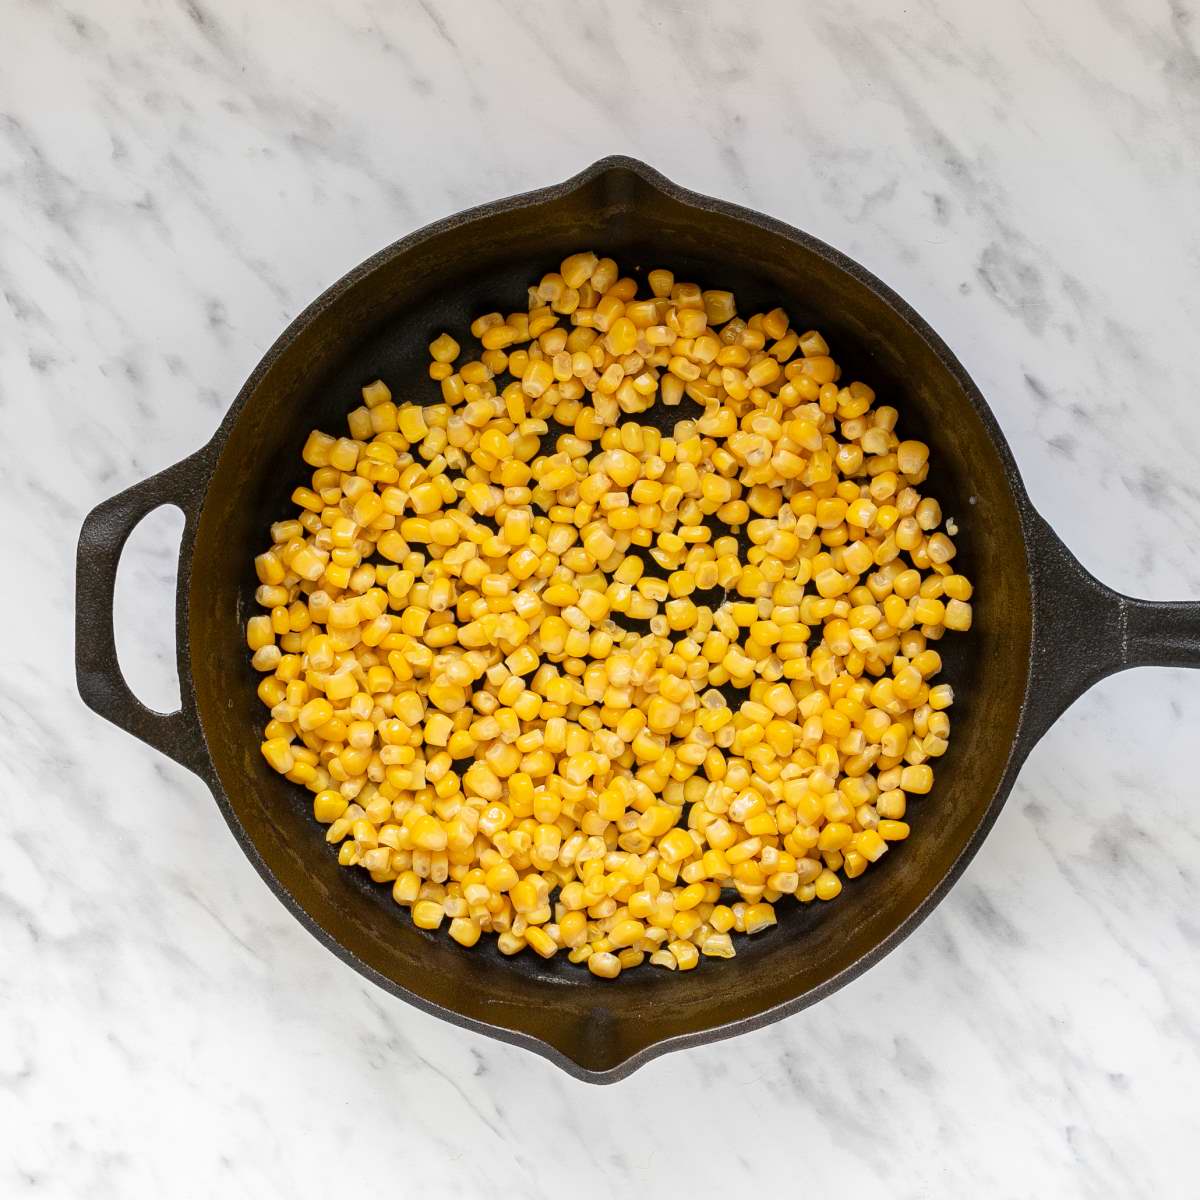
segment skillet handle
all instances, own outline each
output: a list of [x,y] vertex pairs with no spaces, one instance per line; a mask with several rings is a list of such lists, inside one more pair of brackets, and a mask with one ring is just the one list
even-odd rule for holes
[[1200,668],[1200,601],[1158,602],[1122,597],[1125,602],[1127,659],[1122,666],[1140,665]]
[[1138,666],[1200,667],[1200,601],[1158,602],[1128,597],[1103,584],[1082,566],[1040,514],[1031,511],[1030,548],[1037,600],[1034,616],[1033,668],[1021,738],[1026,753],[1077,698],[1099,681],[1116,672]]
[[[88,514],[81,528],[77,550],[76,591],[76,682],[83,701],[95,712],[187,768],[204,776],[209,760],[195,708],[187,686],[181,686],[182,708],[166,715],[147,707],[133,694],[120,669],[116,650],[113,613],[116,574],[125,543],[137,524],[152,511],[165,504],[175,505],[185,514],[184,544],[189,541],[210,473],[208,447],[101,503]],[[176,647],[179,670],[183,677],[186,648],[182,643]]]

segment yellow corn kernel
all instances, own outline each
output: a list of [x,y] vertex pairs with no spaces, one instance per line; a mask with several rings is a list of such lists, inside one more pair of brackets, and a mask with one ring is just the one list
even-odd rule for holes
[[887,850],[886,842],[876,829],[864,829],[854,835],[852,842],[853,850],[867,860],[871,862],[877,861]]
[[958,599],[951,599],[945,604],[944,621],[945,627],[951,630],[964,632],[970,629],[973,617],[972,604]]
[[658,842],[659,853],[667,863],[678,863],[697,852],[695,843],[690,835],[685,830],[677,828],[668,831]]
[[322,726],[333,717],[333,707],[327,699],[317,697],[309,701],[300,710],[298,717],[299,728],[303,731],[309,732]]
[[435,817],[426,814],[417,818],[410,831],[412,842],[414,846],[420,849],[430,851],[440,851],[445,849],[447,845],[447,832]]
[[413,924],[422,929],[433,930],[440,926],[445,915],[444,906],[440,903],[430,900],[418,900],[411,909]]
[[919,473],[926,463],[929,456],[929,448],[926,444],[919,441],[903,441],[897,447],[896,452],[898,469],[905,475],[913,475]]
[[480,939],[482,930],[480,924],[470,917],[460,916],[452,919],[449,925],[448,930],[450,937],[464,947],[473,947]]
[[762,902],[748,905],[745,911],[744,918],[745,933],[752,934],[760,932],[777,923],[775,911],[771,904]]
[[319,822],[332,825],[336,821],[343,816],[348,806],[348,801],[340,792],[326,789],[316,793],[313,801],[314,817]]
[[679,970],[690,970],[697,966],[699,959],[699,949],[691,942],[680,939],[669,942],[667,948],[675,960]]
[[431,356],[435,361],[446,363],[452,362],[457,358],[460,351],[460,346],[454,339],[444,332],[427,347]]
[[552,958],[559,948],[557,944],[545,930],[536,925],[529,925],[525,930],[524,936],[529,947],[533,949],[541,958]]
[[900,774],[899,786],[905,792],[912,794],[926,794],[931,790],[933,781],[933,773],[931,768],[924,764],[904,766]]
[[[917,624],[926,625],[941,625],[946,621],[947,607],[940,599],[928,597],[920,597],[915,602],[912,609],[913,619]],[[969,617],[966,624],[969,628]],[[969,606],[965,606],[969,612]],[[951,602],[957,604],[960,602]]]
[[826,901],[831,900],[841,893],[842,887],[841,881],[836,874],[827,868],[822,871],[815,881],[815,894],[817,898]]
[[275,634],[270,616],[264,615],[255,615],[248,619],[246,629],[246,640],[248,648],[252,651],[257,651],[266,646],[274,644]]
[[593,974],[601,978],[611,979],[617,977],[621,970],[621,963],[617,956],[607,951],[594,951],[586,960],[588,970]]
[[942,577],[942,582],[945,595],[954,600],[963,601],[969,601],[973,593],[972,585],[967,578],[961,575],[953,574]]
[[709,918],[709,924],[718,932],[727,932],[733,928],[735,923],[735,916],[731,908],[723,904],[715,906]]
[[851,826],[843,822],[831,821],[821,829],[817,845],[821,851],[828,851],[839,850],[850,844],[853,836],[853,830]]
[[619,949],[635,945],[644,936],[646,927],[641,921],[631,918],[617,922],[609,932],[608,939],[612,946]]
[[498,894],[510,891],[519,882],[519,878],[514,867],[506,861],[501,861],[487,871],[485,877],[486,886],[494,893]]
[[580,288],[592,277],[599,263],[598,257],[592,252],[573,254],[562,261],[560,269],[562,281],[569,288]]
[[420,893],[422,881],[419,875],[413,870],[407,870],[400,873],[394,882],[392,892],[393,898],[397,903],[411,905],[416,901]]

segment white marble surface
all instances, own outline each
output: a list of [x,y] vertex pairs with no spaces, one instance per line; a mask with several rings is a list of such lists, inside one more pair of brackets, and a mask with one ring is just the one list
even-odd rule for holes
[[[83,709],[72,679],[72,570],[77,525],[93,504],[200,446],[265,348],[302,305],[362,257],[426,221],[488,198],[558,180],[608,152],[632,152],[683,183],[781,216],[849,251],[898,289],[942,332],[989,397],[1037,503],[1089,567],[1116,586],[1156,598],[1200,596],[1200,359],[1195,355],[1200,257],[1200,23],[1194,3],[1100,0],[1012,6],[949,2],[731,5],[225,0],[0,0],[0,536],[9,573],[0,606],[0,1195],[53,1197],[411,1195],[445,1197],[783,1194],[924,1197],[1192,1197],[1200,1188],[1200,806],[1194,750],[1200,725],[1200,675],[1146,669],[1106,682],[1075,707],[1035,751],[987,845],[937,914],[883,964],[811,1011],[747,1037],[659,1060],[612,1089],[583,1086],[532,1055],[450,1028],[367,985],[294,923],[245,862],[200,782]],[[161,513],[136,534],[121,577],[124,662],[144,697],[166,703],[171,693],[171,595],[178,522]]]

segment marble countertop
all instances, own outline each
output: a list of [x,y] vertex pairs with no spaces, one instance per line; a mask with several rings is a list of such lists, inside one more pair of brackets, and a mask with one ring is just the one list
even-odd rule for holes
[[[1200,799],[1196,761],[1200,675],[1145,669],[1106,681],[1075,706],[1033,752],[992,835],[947,901],[894,955],[818,1007],[755,1034],[658,1060],[611,1089],[582,1085],[535,1056],[447,1026],[378,991],[325,951],[278,904],[239,851],[200,781],[84,710],[73,685],[72,574],[78,525],[92,505],[202,445],[268,344],[311,298],[360,259],[424,222],[489,198],[557,181],[607,153],[632,153],[684,184],[779,216],[848,251],[904,295],[942,334],[989,397],[1037,504],[1087,566],[1117,588],[1154,598],[1200,597],[1200,365],[1194,332],[1200,324],[1200,31],[1195,4],[1113,0],[1013,6],[954,0],[793,5],[644,4],[172,0],[9,0],[0,19],[0,527],[8,569],[0,660],[0,1194],[6,1197],[317,1196],[364,1189],[430,1197],[724,1195],[745,1187],[859,1197],[1194,1196],[1200,1186]],[[136,531],[122,569],[119,627],[124,666],[145,700],[171,705],[173,583],[180,518],[164,509]]]

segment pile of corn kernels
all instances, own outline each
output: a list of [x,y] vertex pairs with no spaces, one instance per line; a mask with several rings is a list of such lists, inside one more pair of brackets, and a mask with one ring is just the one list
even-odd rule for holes
[[[860,381],[845,385],[820,333],[793,331],[783,310],[738,318],[733,295],[649,271],[647,297],[613,260],[581,252],[529,289],[527,311],[481,315],[470,328],[482,349],[470,362],[446,333],[429,346],[441,403],[397,403],[383,382],[367,385],[344,438],[313,431],[302,452],[313,479],[292,494],[299,515],[272,526],[272,547],[255,559],[263,614],[249,618],[246,635],[270,717],[261,750],[272,768],[315,793],[314,812],[343,865],[365,869],[427,931],[442,926],[464,947],[492,932],[502,953],[563,954],[605,979],[644,962],[687,971],[703,956],[733,957],[733,934],[757,934],[776,923],[775,902],[830,900],[908,834],[907,798],[929,792],[949,735],[950,685],[931,683],[942,667],[936,641],[971,626],[971,583],[950,566],[956,552],[937,501],[918,492],[928,472],[928,446],[896,435],[897,414]],[[652,405],[687,401],[671,437],[635,419]]]

